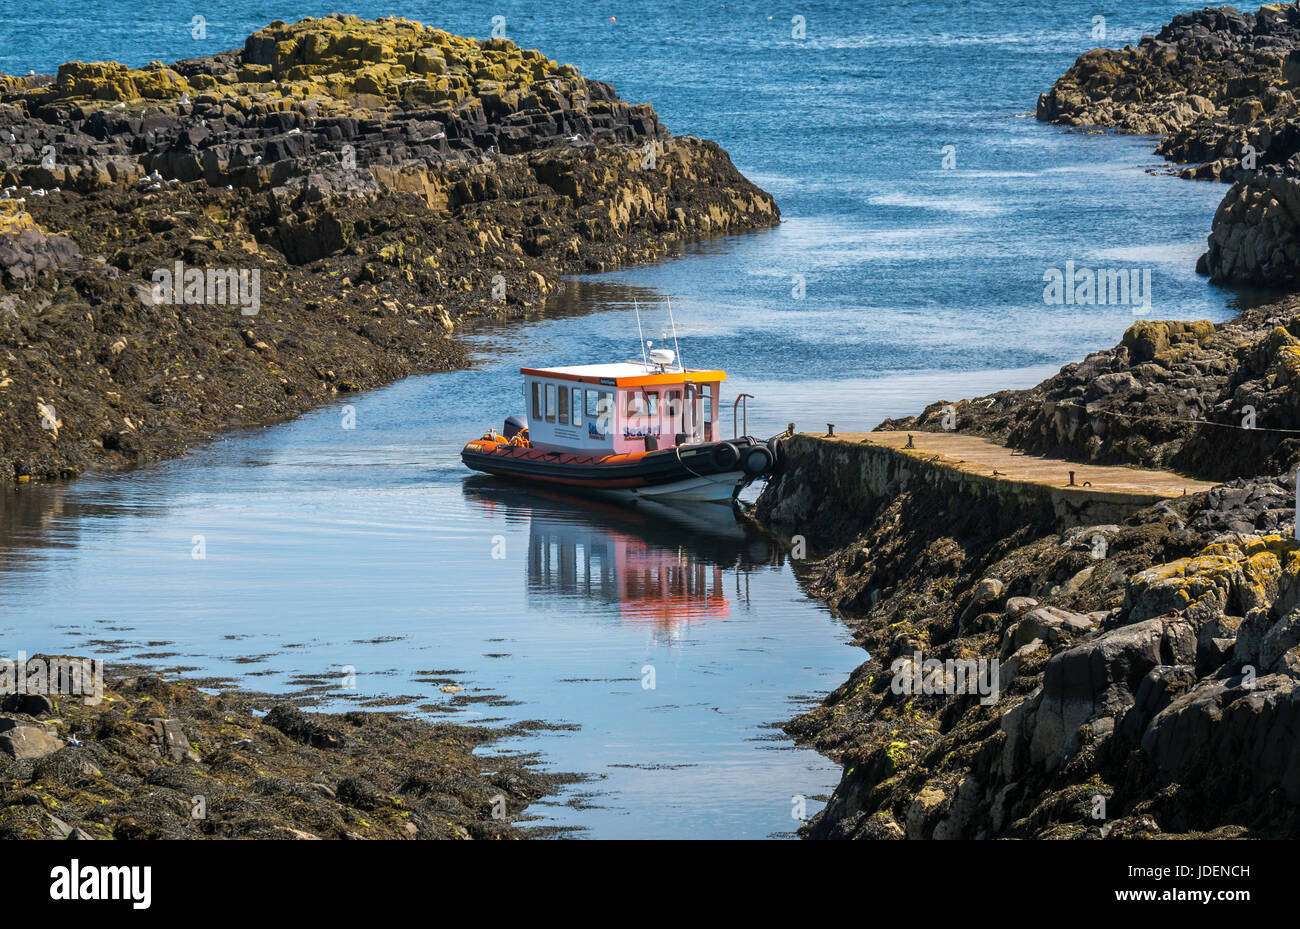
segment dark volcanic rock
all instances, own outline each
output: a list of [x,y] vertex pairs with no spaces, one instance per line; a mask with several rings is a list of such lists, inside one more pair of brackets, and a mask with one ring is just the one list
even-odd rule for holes
[[[251,711],[251,702],[266,698],[233,694],[207,695],[191,685],[148,676],[108,680],[102,704],[64,701],[60,718],[44,726],[22,718],[0,719],[0,838],[156,839],[190,838],[349,839],[516,838],[524,835],[512,822],[528,803],[572,777],[542,774],[508,758],[478,757],[473,751],[501,733],[370,712],[323,715],[279,704],[262,720]],[[173,752],[181,740],[194,751]],[[418,773],[422,789],[410,789]]]
[[[1165,501],[1116,523],[1067,528],[1033,503],[1033,488],[999,488],[996,495],[939,461],[899,466],[917,479],[880,488],[875,472],[855,465],[842,444],[801,438],[783,447],[783,472],[764,489],[755,514],[771,527],[828,554],[800,572],[808,591],[840,609],[871,657],[822,706],[788,723],[787,730],[843,763],[843,776],[829,804],[803,830],[816,838],[1015,838],[1294,837],[1300,834],[1300,751],[1296,749],[1300,671],[1300,543],[1294,539],[1296,466],[1300,464],[1300,302],[1290,296],[1225,322],[1139,321],[1113,349],[1093,353],[1031,389],[930,405],[918,416],[881,423],[883,430],[956,430],[1070,460],[1174,469],[1223,483],[1205,492]],[[1182,15],[1134,48],[1089,51],[1039,100],[1039,119],[1168,136],[1159,150],[1172,159],[1204,162],[1184,175],[1234,181],[1214,222],[1204,269],[1219,279],[1295,287],[1300,255],[1294,180],[1300,176],[1300,120],[1293,88],[1300,86],[1300,8],[1287,4],[1245,14],[1226,7]],[[912,692],[893,686],[919,653],[936,662],[1000,661],[997,699],[951,690]]]
[[[873,499],[846,464],[842,445],[808,440],[789,444],[786,471],[759,499],[760,518],[799,511],[808,545],[831,553],[800,572],[808,591],[838,607],[871,657],[820,707],[788,724],[787,730],[843,763],[843,776],[829,804],[804,830],[816,838],[1034,838],[1194,836],[1293,836],[1300,833],[1300,760],[1294,747],[1295,687],[1300,671],[1300,545],[1291,538],[1295,503],[1282,479],[1264,474],[1140,511],[1122,523],[1057,530],[1028,517],[1017,532],[989,515],[987,502],[966,484],[919,479]],[[894,688],[900,662],[908,669],[916,652],[939,662],[1000,658],[998,696],[991,703],[970,692],[907,693]],[[840,520],[820,519],[805,506],[812,494],[824,510],[851,514]],[[1283,533],[1239,530],[1261,520]]]
[[20,232],[0,236],[0,284],[10,288],[19,289],[32,286],[40,277],[62,269],[75,268],[80,257],[80,251],[70,238],[64,235],[47,235],[35,228],[29,228]]
[[[476,41],[394,18],[370,22],[336,15],[261,29],[238,51],[136,70],[116,63],[67,63],[54,78],[0,76],[0,253],[0,484],[72,476],[88,468],[123,468],[171,456],[223,429],[280,421],[356,390],[371,388],[410,374],[462,366],[468,355],[453,334],[476,321],[518,319],[541,313],[564,275],[659,258],[692,239],[774,225],[780,216],[773,199],[741,176],[723,150],[709,141],[669,135],[649,105],[623,102],[610,86],[504,40]],[[159,278],[180,269],[176,288],[163,288]]]
[[319,748],[348,749],[353,743],[349,736],[338,730],[326,728],[317,720],[288,704],[277,704],[265,717],[265,723],[277,729],[297,742]]
[[1197,268],[1218,281],[1294,288],[1300,268],[1300,191],[1300,102],[1300,10],[1293,4],[1264,6],[1256,13],[1242,13],[1230,7],[1210,8],[1176,17],[1155,36],[1145,36],[1136,47],[1094,50],[1082,56],[1038,102],[1037,118],[1066,125],[1111,127],[1122,131],[1167,136],[1157,151],[1173,161],[1194,164],[1181,172],[1185,177],[1231,181],[1233,185],[1215,215],[1207,251]]
[[8,717],[0,717],[0,751],[19,761],[41,758],[59,750],[65,744],[56,737],[51,727],[18,718]]
[[[1288,471],[1300,461],[1300,322],[1300,302],[1288,299],[1249,311],[1226,323],[1163,321],[1137,322],[1127,331],[1120,345],[1064,367],[1058,374],[1029,390],[1007,391],[955,403],[957,430],[992,437],[1025,451],[1100,463],[1169,468],[1207,479],[1222,480]],[[916,417],[884,422],[879,428],[942,430],[945,402],[940,400]],[[1260,503],[1239,515],[1242,530],[1271,531],[1278,528],[1274,507]]]

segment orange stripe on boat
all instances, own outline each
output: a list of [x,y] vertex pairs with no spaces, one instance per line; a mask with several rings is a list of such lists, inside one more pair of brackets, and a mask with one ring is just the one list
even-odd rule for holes
[[521,368],[520,374],[556,380],[562,379],[577,382],[620,387],[670,384],[722,382],[727,379],[725,371],[706,371],[670,372],[659,374],[607,377],[595,375],[583,375],[547,369]]

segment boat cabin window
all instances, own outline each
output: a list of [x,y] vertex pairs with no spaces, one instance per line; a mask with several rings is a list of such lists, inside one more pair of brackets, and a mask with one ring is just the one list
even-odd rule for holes
[[714,441],[714,425],[712,385],[703,385],[701,388],[701,395],[703,403],[703,429],[705,441]]
[[666,431],[671,434],[675,434],[681,431],[686,431],[682,427],[682,390],[667,390],[665,394],[665,411],[664,409]]
[[566,386],[558,386],[558,423],[567,425],[569,421],[570,408],[569,406],[570,400],[569,396],[570,388]]
[[627,393],[625,436],[638,436],[650,434],[659,434],[659,393],[655,391],[640,391],[632,390]]
[[545,420],[552,423],[556,422],[557,385],[549,383],[545,385]]
[[612,392],[606,391],[586,390],[586,412],[588,427],[588,437],[603,439],[609,436],[615,410]]
[[583,421],[583,390],[575,388],[572,392],[572,424],[575,426],[581,426]]
[[537,381],[531,381],[532,408],[532,421],[541,421],[543,418],[543,412],[541,396],[541,384]]

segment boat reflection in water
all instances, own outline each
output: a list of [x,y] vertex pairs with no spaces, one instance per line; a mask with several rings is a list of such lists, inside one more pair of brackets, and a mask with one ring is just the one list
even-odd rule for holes
[[466,495],[508,521],[527,518],[529,534],[526,580],[530,607],[543,610],[590,608],[623,621],[653,624],[657,632],[673,639],[683,634],[690,622],[729,617],[734,603],[748,604],[749,574],[760,567],[783,563],[784,551],[737,517],[730,506],[714,504],[677,505],[643,499],[633,508],[531,487],[525,489],[491,480],[469,479],[464,484]]

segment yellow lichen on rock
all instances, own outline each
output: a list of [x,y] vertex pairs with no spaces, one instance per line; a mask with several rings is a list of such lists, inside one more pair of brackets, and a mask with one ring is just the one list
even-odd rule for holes
[[146,69],[133,69],[116,62],[78,62],[61,64],[52,92],[60,99],[83,99],[128,102],[142,100],[167,100],[178,99],[191,88],[188,83],[180,74],[154,61]]
[[1194,556],[1152,567],[1136,574],[1130,584],[1130,596],[1134,602],[1141,601],[1179,609],[1186,607],[1207,594],[1217,594],[1224,603],[1232,600],[1243,613],[1273,603],[1282,587],[1292,585],[1300,573],[1300,541],[1276,535],[1260,536],[1241,535],[1234,540],[1213,543]]
[[1286,387],[1300,379],[1300,340],[1295,337],[1286,329],[1280,326],[1274,328],[1263,341],[1262,347],[1272,359],[1265,377],[1266,383],[1271,387]]
[[478,41],[427,27],[418,22],[393,17],[369,22],[354,16],[335,15],[316,19],[308,18],[291,25],[279,21],[249,36],[245,46],[245,64],[240,70],[241,81],[273,81],[302,85],[308,96],[322,92],[338,98],[359,94],[381,97],[386,103],[458,104],[474,97],[489,96],[495,101],[518,105],[521,96],[539,81],[550,78],[557,82],[555,89],[571,91],[580,77],[573,67],[561,67],[536,50],[523,50],[507,39]]
[[0,234],[12,234],[21,232],[27,229],[36,228],[36,224],[30,214],[23,210],[20,205],[11,200],[0,200]]
[[1137,361],[1148,361],[1169,352],[1175,345],[1200,343],[1215,333],[1214,324],[1207,320],[1191,321],[1156,321],[1142,320],[1135,323],[1125,332],[1122,342]]
[[491,114],[537,108],[606,110],[610,104],[586,100],[587,82],[572,65],[559,65],[538,51],[523,49],[506,39],[479,40],[457,36],[413,21],[392,17],[370,21],[350,15],[334,14],[287,24],[279,20],[247,37],[241,57],[208,70],[186,69],[184,75],[155,61],[140,70],[114,62],[70,62],[60,66],[56,80],[44,85],[0,74],[0,90],[29,99],[34,105],[106,103],[131,106],[180,101],[187,94],[194,103],[228,102],[242,110],[283,111],[311,101],[318,113],[406,106],[453,109],[481,105]]

